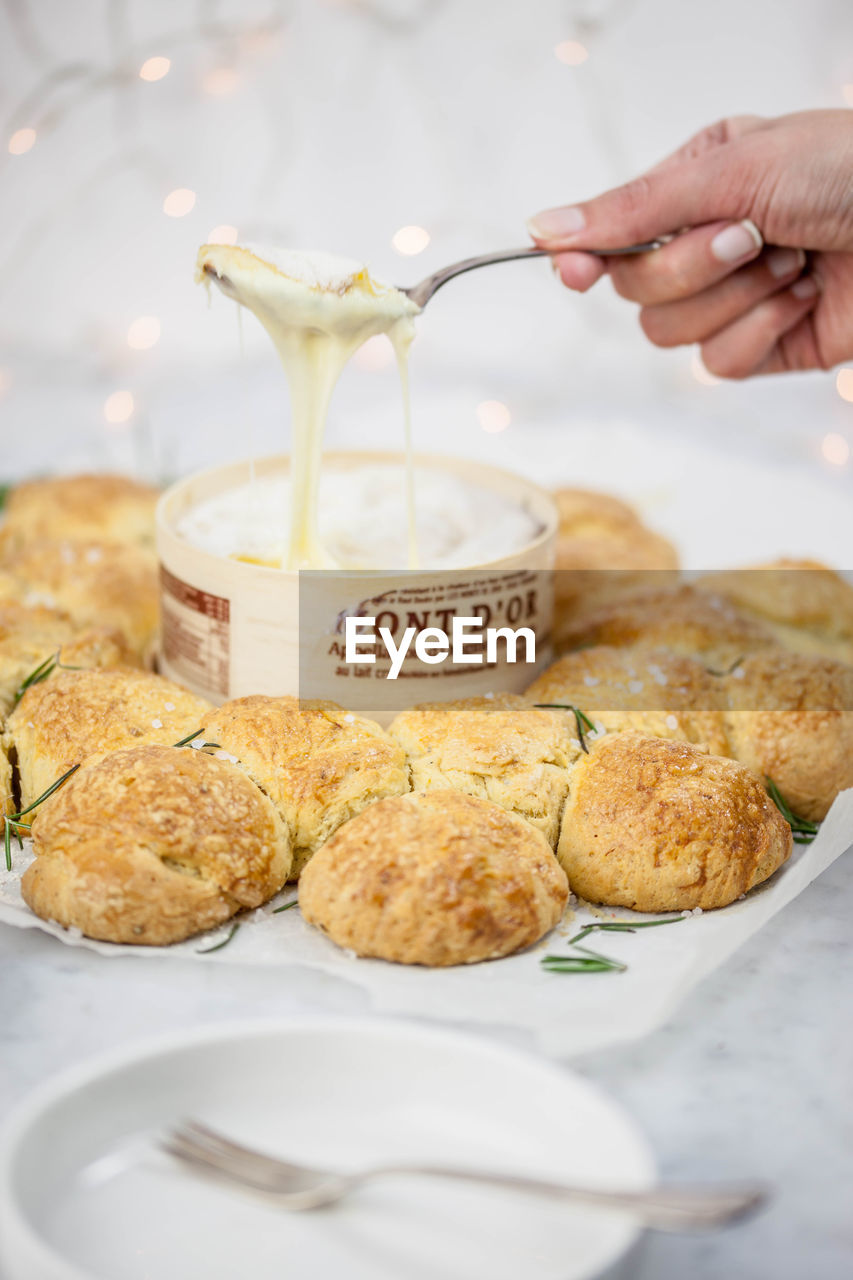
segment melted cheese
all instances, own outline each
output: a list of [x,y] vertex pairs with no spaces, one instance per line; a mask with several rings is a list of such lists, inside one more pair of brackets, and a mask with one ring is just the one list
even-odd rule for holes
[[400,290],[375,280],[362,264],[323,253],[303,253],[256,247],[203,245],[197,258],[197,280],[214,280],[222,291],[255,314],[274,342],[289,384],[292,412],[290,537],[284,567],[291,569],[335,567],[335,561],[323,547],[318,534],[317,502],[325,425],[331,393],[347,361],[372,335],[387,334],[395,349],[403,388],[406,429],[409,568],[417,565],[413,479],[407,376],[407,353],[414,336],[413,318],[420,309]]

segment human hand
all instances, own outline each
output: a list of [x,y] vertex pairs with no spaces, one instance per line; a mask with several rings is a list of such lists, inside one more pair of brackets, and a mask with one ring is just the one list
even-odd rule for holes
[[[554,261],[565,286],[583,292],[607,272],[619,294],[641,305],[640,322],[649,340],[662,347],[698,343],[708,371],[722,377],[741,378],[756,374],[829,367],[853,356],[853,111],[810,111],[770,120],[747,116],[725,120],[701,132],[661,164],[631,182],[582,204],[538,213],[528,224],[535,243],[554,252]],[[583,252],[585,247],[612,248],[674,235],[662,248],[641,255],[601,258]]]

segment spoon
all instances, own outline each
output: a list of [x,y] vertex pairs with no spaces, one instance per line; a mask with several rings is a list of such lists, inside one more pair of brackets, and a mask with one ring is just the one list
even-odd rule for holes
[[[454,277],[474,269],[506,261],[543,256],[553,256],[557,252],[533,246],[491,253],[468,258],[439,270],[413,286],[406,288],[397,286],[399,291],[405,294],[422,309],[439,288]],[[665,241],[656,240],[619,248],[581,251],[596,256],[608,256],[638,254],[660,248]]]

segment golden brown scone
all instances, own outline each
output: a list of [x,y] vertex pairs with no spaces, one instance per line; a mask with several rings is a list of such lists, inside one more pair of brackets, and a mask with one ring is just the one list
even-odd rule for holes
[[69,666],[92,667],[108,667],[133,664],[136,660],[120,633],[100,627],[79,631],[65,614],[42,606],[27,606],[13,599],[0,600],[0,717],[8,712],[22,683],[44,663],[57,656],[58,662]]
[[759,621],[743,617],[728,600],[685,584],[673,589],[651,592],[602,606],[564,631],[563,642],[569,650],[601,645],[620,647],[666,648],[678,655],[701,658],[706,665],[716,669],[724,669],[748,652],[776,643],[772,632]]
[[825,656],[853,664],[853,586],[840,574],[817,561],[782,559],[775,562],[743,569],[701,574],[695,582],[698,588],[726,597],[746,616],[756,618],[771,630],[778,642],[791,650]]
[[524,818],[543,833],[553,848],[559,833],[559,820],[568,785],[567,765],[579,754],[574,717],[560,711],[535,709],[527,699],[511,694],[492,698],[480,697],[444,703],[418,705],[399,714],[389,727],[389,733],[405,750],[415,792],[448,787],[487,799]]
[[557,567],[586,569],[673,569],[678,567],[678,556],[674,547],[668,540],[649,529],[632,506],[612,495],[577,488],[561,488],[552,494],[557,507],[559,524]]
[[211,713],[205,722],[207,739],[217,743],[243,766],[253,780],[270,796],[293,835],[292,879],[298,878],[306,862],[340,825],[377,800],[409,791],[409,780],[403,750],[373,721],[351,713],[331,701],[300,701],[294,697],[270,697],[258,695],[232,700]]
[[771,777],[794,813],[810,820],[822,820],[839,792],[853,785],[853,668],[826,658],[803,655],[776,648],[749,655],[725,681],[730,709],[725,718],[733,755],[760,775]]
[[16,598],[28,605],[42,605],[66,613],[77,628],[102,627],[119,631],[135,654],[146,661],[153,654],[159,622],[159,588],[156,556],[150,551],[116,543],[91,543],[66,540],[32,540],[16,548],[4,529],[0,537],[0,598]]
[[678,564],[678,553],[669,541],[646,526],[632,507],[611,495],[580,489],[564,488],[553,492],[559,520],[555,557],[555,644],[563,646],[563,631],[600,604],[642,591],[658,589],[675,581]]
[[240,769],[198,751],[148,745],[115,752],[77,773],[37,810],[32,830],[36,858],[22,878],[23,898],[38,916],[80,929],[88,937],[112,942],[159,945],[172,943],[219,924],[243,907],[256,908],[275,894],[286,881],[290,863],[290,837],[274,807]]
[[689,744],[625,732],[599,738],[573,768],[557,854],[575,893],[592,902],[652,912],[723,907],[770,876],[791,855],[792,832],[753,771],[734,761],[706,754]]
[[598,645],[562,656],[527,689],[526,697],[536,703],[561,703],[575,706],[608,732],[631,729],[653,736],[676,739],[702,745],[713,754],[729,754],[722,713],[727,704],[724,685],[697,661],[661,649],[622,649]]
[[299,899],[303,917],[324,930],[334,942],[361,955],[409,964],[447,966],[497,958],[533,944],[559,921],[567,899],[568,883],[544,837],[522,819],[489,802],[454,791],[421,792],[377,802],[342,827],[315,855],[300,878]]
[[6,722],[7,741],[15,745],[19,772],[22,807],[31,803],[72,766],[94,755],[145,743],[171,745],[203,726],[212,705],[164,677],[137,669],[121,668],[106,670],[57,671],[49,680],[29,688]]
[[101,473],[41,479],[19,485],[9,494],[4,511],[4,532],[16,546],[35,539],[117,542],[153,548],[155,539],[154,509],[159,495],[156,489],[121,475]]

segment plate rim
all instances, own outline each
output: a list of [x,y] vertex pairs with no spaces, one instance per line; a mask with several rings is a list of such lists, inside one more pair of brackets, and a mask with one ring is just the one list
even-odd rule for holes
[[[55,1280],[99,1280],[95,1275],[62,1258],[31,1223],[20,1204],[12,1168],[33,1124],[52,1105],[103,1078],[129,1067],[201,1045],[213,1045],[247,1036],[325,1033],[332,1029],[343,1034],[377,1035],[389,1034],[477,1052],[513,1062],[562,1086],[568,1080],[612,1111],[635,1147],[645,1185],[652,1186],[659,1172],[649,1139],[623,1103],[570,1064],[469,1029],[461,1030],[428,1020],[371,1015],[301,1014],[293,1017],[271,1016],[207,1021],[196,1026],[144,1036],[96,1053],[49,1076],[24,1095],[0,1125],[0,1243],[0,1265],[9,1265],[15,1247],[25,1246],[29,1256]],[[622,1230],[614,1233],[614,1245],[594,1271],[578,1272],[578,1280],[589,1280],[606,1274],[641,1238],[644,1228],[625,1217]]]

